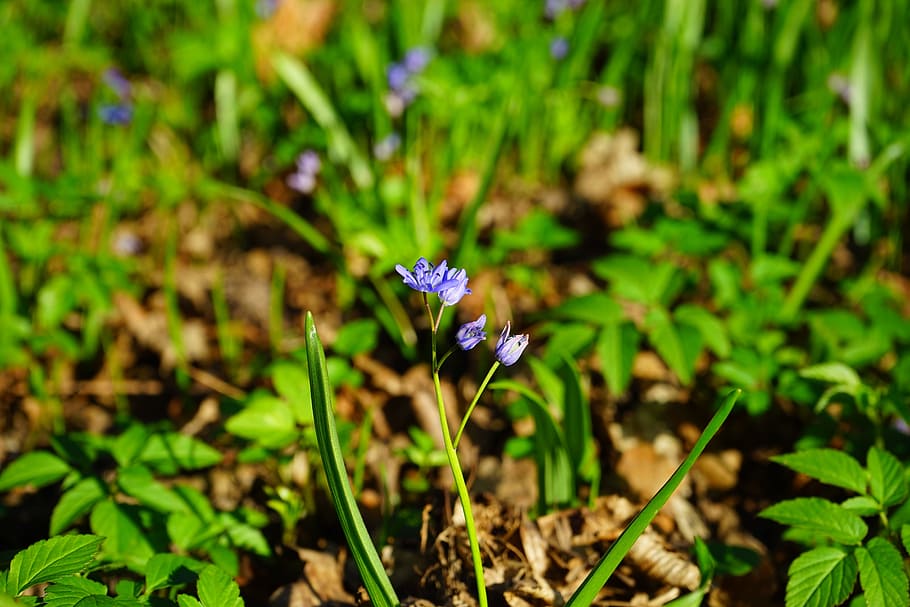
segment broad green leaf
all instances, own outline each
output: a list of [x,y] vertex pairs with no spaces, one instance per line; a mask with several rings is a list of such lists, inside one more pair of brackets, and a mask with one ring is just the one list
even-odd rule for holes
[[160,588],[180,586],[194,581],[199,573],[206,565],[199,561],[188,557],[167,553],[153,555],[146,564],[145,581],[145,594],[147,595]]
[[15,595],[36,584],[51,581],[61,577],[81,572],[92,562],[104,538],[93,535],[65,535],[40,541],[15,555],[10,565],[7,583],[8,590]]
[[649,341],[664,361],[677,376],[682,384],[689,385],[693,378],[696,357],[700,348],[700,344],[693,344],[693,338],[698,337],[694,329],[684,326],[678,327],[674,325],[670,317],[665,310],[656,307],[648,313],[645,320]]
[[174,432],[151,435],[145,447],[137,460],[165,474],[174,474],[181,469],[192,470],[208,467],[219,463],[222,457],[220,452],[203,442],[192,437]]
[[376,347],[380,327],[376,320],[369,318],[365,318],[347,322],[339,329],[331,348],[335,354],[351,358],[358,354],[372,351]]
[[853,591],[857,573],[857,563],[849,552],[837,547],[821,546],[805,552],[795,559],[788,570],[789,579],[786,590],[786,607],[829,607],[841,604]]
[[268,541],[259,529],[247,523],[241,521],[232,515],[225,513],[221,515],[222,523],[233,545],[262,556],[269,556],[271,552]]
[[305,325],[308,369],[310,381],[314,423],[318,445],[333,503],[369,597],[376,607],[396,607],[399,601],[360,514],[349,483],[335,421],[332,387],[327,374],[324,351],[317,333],[312,313],[307,311]]
[[57,580],[48,586],[45,594],[46,606],[51,607],[73,607],[82,599],[92,595],[107,596],[107,585],[79,576],[70,576]]
[[763,510],[759,515],[785,525],[797,527],[832,539],[840,543],[850,545],[858,545],[868,532],[867,525],[859,516],[825,499],[810,497],[782,501]]
[[701,306],[690,304],[682,304],[673,311],[673,316],[676,322],[688,325],[697,329],[705,343],[720,359],[729,358],[732,347],[724,323],[717,317]]
[[0,491],[7,491],[12,488],[28,485],[38,488],[46,486],[59,480],[71,471],[71,467],[62,459],[47,451],[32,451],[21,456],[12,461],[0,474]]
[[159,512],[165,513],[186,511],[189,509],[185,501],[181,499],[177,493],[156,480],[148,468],[139,465],[121,469],[118,475],[117,482],[123,492],[139,501],[139,503]]
[[257,392],[250,397],[242,410],[228,419],[225,424],[227,431],[237,436],[258,442],[264,446],[272,448],[283,448],[296,440],[298,435],[294,414],[289,403],[284,400],[262,392]]
[[552,310],[547,314],[555,318],[585,322],[597,325],[614,325],[624,320],[625,316],[621,306],[613,297],[606,293],[600,292],[568,299]]
[[73,607],[146,607],[144,604],[135,599],[123,597],[112,597],[97,595],[90,595],[78,601]]
[[198,595],[203,607],[244,607],[244,602],[240,597],[240,591],[236,582],[225,572],[216,566],[211,565],[204,568],[200,574],[197,584]]
[[893,545],[883,538],[877,537],[869,541],[865,547],[861,547],[856,550],[856,557],[859,567],[860,582],[866,598],[867,604],[871,606],[908,607],[910,603],[910,594],[908,594],[908,580],[900,553]]
[[155,552],[139,522],[135,509],[107,500],[98,503],[92,511],[90,518],[90,525],[93,532],[106,538],[103,547],[103,554],[115,562],[123,562],[130,568],[138,571],[142,571],[147,561]]
[[905,524],[901,526],[900,533],[901,539],[906,552],[910,555],[910,524]]
[[729,545],[718,542],[708,542],[707,546],[714,561],[717,573],[721,575],[730,575],[739,576],[747,574],[759,564],[761,557],[759,553],[752,549],[743,546]]
[[871,495],[885,507],[891,506],[901,502],[907,495],[907,485],[903,467],[899,460],[890,453],[880,448],[872,446],[867,455],[867,467],[869,475]]
[[276,392],[288,402],[297,423],[303,425],[312,425],[312,410],[310,404],[310,395],[309,380],[305,364],[291,361],[282,361],[271,366],[271,376]]
[[814,365],[801,370],[799,374],[803,377],[838,385],[854,388],[861,386],[862,382],[858,374],[850,367],[841,363],[833,362]]
[[619,396],[625,392],[631,380],[633,365],[638,349],[641,336],[633,323],[629,322],[607,324],[602,330],[597,341],[596,350],[600,360],[603,375],[612,395]]
[[97,477],[89,477],[81,480],[64,493],[54,508],[50,521],[50,535],[57,535],[65,529],[78,518],[89,512],[94,505],[107,494],[107,489]]
[[138,422],[130,426],[115,439],[111,446],[111,454],[117,462],[120,467],[125,467],[131,465],[137,456],[142,452],[145,447],[150,435],[148,429],[143,425]]
[[809,449],[771,457],[771,460],[827,484],[844,488],[860,494],[866,493],[866,474],[861,464],[848,454],[829,448]]
[[708,443],[717,433],[731,412],[742,390],[737,389],[728,393],[724,398],[718,410],[712,418],[686,458],[657,493],[632,520],[599,561],[566,603],[566,607],[586,607],[592,604],[612,574],[647,527],[677,489]]
[[881,511],[881,507],[877,501],[871,497],[864,495],[849,498],[840,503],[842,507],[862,517],[873,516]]
[[203,607],[201,603],[194,597],[184,594],[179,594],[177,598],[179,607]]

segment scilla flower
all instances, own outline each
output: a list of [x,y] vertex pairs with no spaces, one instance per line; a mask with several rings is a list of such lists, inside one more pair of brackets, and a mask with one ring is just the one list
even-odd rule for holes
[[461,326],[456,333],[455,339],[458,346],[465,351],[472,349],[481,341],[486,340],[486,333],[484,329],[486,317],[483,313],[478,319],[472,322],[466,323]]
[[498,361],[506,366],[513,365],[519,358],[527,346],[529,339],[529,334],[514,335],[510,336],[510,322],[507,323],[500,336],[495,349],[495,356]]
[[296,171],[287,177],[287,184],[293,189],[303,194],[310,194],[316,189],[316,179],[321,167],[321,161],[317,153],[312,150],[306,150],[299,155],[296,161]]
[[395,269],[403,278],[404,284],[417,291],[428,293],[437,293],[457,286],[460,281],[448,277],[447,261],[443,260],[438,266],[435,266],[421,256],[415,264],[413,272],[398,263]]
[[472,290],[467,287],[468,279],[465,269],[459,270],[455,268],[450,268],[447,273],[446,278],[447,281],[455,281],[454,285],[444,289],[440,289],[438,293],[443,305],[451,306],[457,304],[466,294],[470,294]]

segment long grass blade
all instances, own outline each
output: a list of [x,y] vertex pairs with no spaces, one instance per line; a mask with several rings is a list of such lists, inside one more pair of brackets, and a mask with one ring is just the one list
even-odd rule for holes
[[328,377],[324,351],[316,330],[312,312],[307,312],[305,324],[307,356],[314,424],[316,432],[318,445],[332,499],[346,538],[368,594],[375,607],[396,607],[399,603],[390,580],[383,567],[359,511],[348,479],[334,417],[333,391]]
[[718,431],[732,410],[735,403],[742,391],[737,389],[727,394],[720,408],[710,421],[688,456],[658,492],[629,524],[620,536],[611,546],[566,604],[566,607],[586,607],[596,599],[598,593],[636,541],[677,488],[709,442]]

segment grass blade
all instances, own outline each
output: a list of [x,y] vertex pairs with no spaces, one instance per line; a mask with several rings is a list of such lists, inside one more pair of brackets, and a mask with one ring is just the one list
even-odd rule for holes
[[306,335],[307,361],[310,382],[314,424],[320,453],[333,502],[341,524],[370,599],[376,607],[393,607],[399,605],[399,601],[372,542],[356,503],[348,479],[334,417],[333,392],[328,378],[324,351],[316,330],[312,313],[306,312]]
[[677,488],[702,452],[726,419],[742,391],[737,389],[727,394],[719,410],[711,419],[690,453],[673,474],[657,493],[630,523],[620,536],[610,547],[567,603],[565,607],[582,607],[592,604],[601,588],[605,585],[609,578],[636,541]]

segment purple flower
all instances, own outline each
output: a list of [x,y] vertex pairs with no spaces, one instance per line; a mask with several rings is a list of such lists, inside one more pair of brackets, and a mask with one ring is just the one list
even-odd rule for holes
[[98,114],[103,123],[114,125],[124,125],[129,124],[132,118],[132,107],[128,104],[104,104],[98,108]]
[[569,43],[564,37],[555,37],[550,44],[550,54],[553,59],[560,60],[564,58],[568,54],[569,48]]
[[465,351],[472,349],[481,341],[486,340],[486,333],[484,329],[486,317],[483,313],[477,320],[463,324],[458,330],[455,338],[458,346]]
[[458,281],[447,277],[447,261],[443,260],[438,266],[434,266],[423,257],[420,257],[415,264],[413,273],[399,263],[394,269],[403,277],[404,284],[417,291],[428,293],[436,293],[457,286]]
[[396,132],[392,132],[375,144],[373,148],[374,156],[381,161],[386,161],[390,159],[401,146],[401,136]]
[[472,290],[467,287],[468,279],[465,269],[459,270],[455,268],[450,268],[446,275],[446,281],[454,281],[453,285],[449,287],[439,289],[438,294],[440,299],[444,305],[452,306],[458,303],[466,294],[470,294]]
[[296,171],[287,177],[286,182],[291,188],[303,194],[310,194],[316,189],[316,178],[321,168],[321,161],[317,153],[312,150],[307,150],[298,155],[296,162]]
[[519,358],[527,346],[529,339],[529,334],[514,335],[510,336],[510,322],[507,322],[500,336],[495,349],[495,356],[498,361],[506,366],[510,366],[517,362]]
[[122,100],[128,97],[130,93],[131,87],[129,82],[117,68],[108,68],[103,75],[103,82]]
[[414,75],[420,74],[426,67],[430,60],[430,53],[425,47],[416,47],[407,51],[402,61],[403,66],[409,74]]
[[402,90],[408,83],[410,79],[410,74],[407,68],[402,63],[393,63],[387,67],[387,77],[388,85],[390,89],[397,92]]

